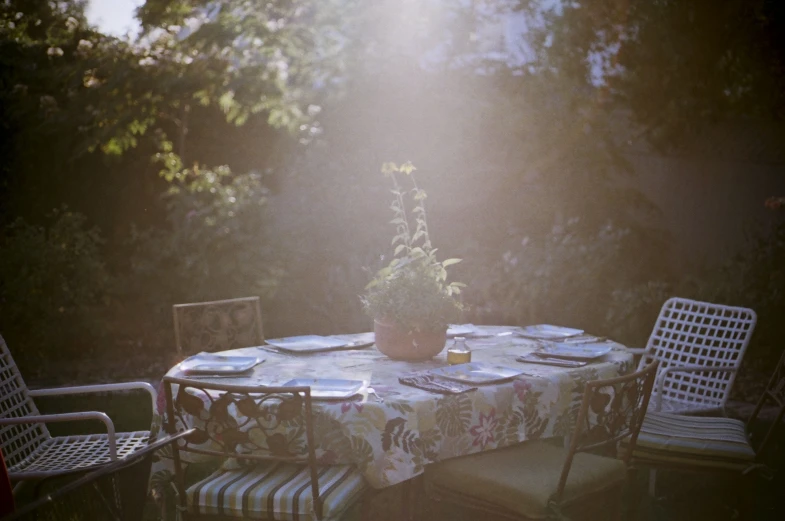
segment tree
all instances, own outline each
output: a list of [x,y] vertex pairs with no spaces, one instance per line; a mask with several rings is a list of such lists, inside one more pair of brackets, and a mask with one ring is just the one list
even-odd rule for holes
[[548,57],[558,69],[580,71],[588,81],[603,88],[601,100],[630,111],[643,136],[655,144],[669,147],[719,119],[756,118],[782,120],[785,114],[785,4],[774,0],[731,0],[718,3],[710,0],[673,0],[639,1],[604,0],[558,2],[550,11],[542,8],[546,3],[539,0],[520,1],[519,8],[529,13],[544,12],[547,23],[540,28],[549,38]]

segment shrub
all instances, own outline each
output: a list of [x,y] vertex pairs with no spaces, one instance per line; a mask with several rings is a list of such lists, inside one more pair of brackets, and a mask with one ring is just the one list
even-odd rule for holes
[[594,232],[582,231],[579,219],[572,219],[565,224],[554,226],[549,233],[539,238],[523,237],[515,246],[500,254],[488,264],[489,268],[471,278],[471,292],[466,295],[471,298],[474,320],[516,324],[555,323],[580,327],[600,333],[604,326],[604,314],[611,302],[614,289],[626,286],[639,275],[624,259],[630,231],[608,224]]
[[168,228],[134,229],[128,245],[130,250],[128,270],[123,280],[124,299],[135,304],[129,312],[143,320],[136,334],[144,343],[158,345],[172,343],[171,306],[176,303],[201,301],[254,295],[269,297],[273,294],[283,273],[276,261],[275,248],[266,237],[266,201],[268,192],[258,172],[235,175],[226,166],[213,169],[193,169],[181,171],[171,179],[172,185],[165,195]]
[[20,218],[3,228],[0,239],[0,330],[12,348],[19,363],[39,361],[45,358],[85,353],[95,346],[106,332],[105,323],[101,318],[106,306],[111,280],[103,261],[101,248],[103,241],[97,227],[88,228],[84,215],[62,208],[51,213],[49,226],[31,225]]

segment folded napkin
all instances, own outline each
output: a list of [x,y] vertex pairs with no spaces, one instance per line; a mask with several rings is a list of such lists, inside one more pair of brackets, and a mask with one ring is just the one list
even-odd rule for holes
[[432,392],[444,394],[459,394],[475,390],[477,387],[462,383],[450,381],[425,372],[419,373],[412,373],[399,377],[399,382],[404,385],[410,386]]

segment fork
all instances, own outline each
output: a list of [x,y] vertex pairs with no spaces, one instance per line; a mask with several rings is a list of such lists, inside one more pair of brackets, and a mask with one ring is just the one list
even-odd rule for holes
[[422,377],[417,377],[417,383],[421,385],[430,386],[450,392],[454,392],[455,389],[451,386],[447,384],[438,381],[434,378]]

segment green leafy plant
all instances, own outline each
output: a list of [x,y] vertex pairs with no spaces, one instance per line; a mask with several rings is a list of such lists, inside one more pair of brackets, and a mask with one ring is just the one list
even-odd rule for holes
[[[440,331],[459,318],[462,310],[462,305],[458,297],[464,284],[457,282],[447,282],[447,267],[459,263],[462,259],[452,258],[440,262],[436,257],[437,249],[433,247],[429,233],[425,206],[426,192],[417,185],[414,173],[415,168],[409,161],[399,166],[394,163],[385,163],[382,167],[382,173],[392,181],[394,198],[390,207],[395,217],[389,222],[397,228],[391,244],[394,248],[393,258],[387,266],[380,269],[366,287],[366,293],[362,300],[365,312],[376,319],[392,323],[407,331]],[[412,187],[406,188],[400,183],[396,174],[402,174]],[[407,200],[413,201],[414,206],[407,212]]]
[[52,211],[46,218],[46,226],[30,223],[20,218],[0,229],[0,331],[10,346],[18,346],[14,352],[18,363],[31,372],[47,360],[51,363],[64,357],[83,356],[92,349],[101,345],[103,337],[107,332],[104,314],[112,281],[103,259],[103,240],[98,229],[89,226],[86,216],[63,207]]

